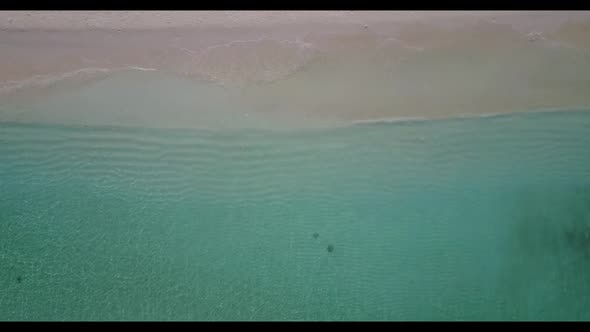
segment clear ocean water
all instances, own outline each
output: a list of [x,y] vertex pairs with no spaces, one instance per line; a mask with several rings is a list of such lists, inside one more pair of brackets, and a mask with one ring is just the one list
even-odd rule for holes
[[223,130],[156,129],[0,123],[0,320],[590,320],[590,111],[561,111],[463,119],[367,124],[336,128],[280,131],[227,129]]

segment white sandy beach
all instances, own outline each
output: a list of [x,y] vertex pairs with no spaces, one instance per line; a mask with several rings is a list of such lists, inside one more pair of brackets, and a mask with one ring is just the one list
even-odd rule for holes
[[[320,121],[335,122],[363,121],[387,118],[434,118],[590,106],[590,12],[255,12],[14,12],[0,12],[0,121],[49,121],[91,124],[107,124],[114,121],[107,110],[104,116],[89,113],[125,106],[125,125],[174,126],[193,126],[219,114],[223,121],[243,123],[243,119],[271,124],[282,122],[309,124]],[[158,79],[159,75],[208,83],[212,93],[187,89],[183,96],[165,90],[153,88],[150,96],[167,110],[146,110],[148,103],[139,104],[114,98],[85,98],[79,89],[92,89],[91,84],[123,71],[145,72],[145,80]],[[63,111],[71,100],[81,100],[74,110]],[[12,106],[27,104],[54,106],[22,108]],[[235,110],[222,115],[228,107]]]

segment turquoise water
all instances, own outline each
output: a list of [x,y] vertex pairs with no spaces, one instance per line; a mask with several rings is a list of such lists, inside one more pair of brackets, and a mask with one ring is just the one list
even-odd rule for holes
[[370,124],[342,128],[280,131],[250,130],[200,130],[79,127],[0,123],[0,320],[500,320],[589,320],[590,312],[590,111],[567,111],[468,119]]

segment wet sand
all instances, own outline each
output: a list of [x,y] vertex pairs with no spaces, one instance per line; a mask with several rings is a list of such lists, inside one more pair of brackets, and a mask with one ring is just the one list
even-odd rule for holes
[[[159,74],[206,82],[230,94],[243,109],[235,111],[278,121],[295,118],[304,123],[366,121],[395,118],[435,118],[590,106],[590,14],[586,12],[240,12],[0,12],[0,106],[0,121],[11,121],[18,118],[8,105],[21,104],[34,100],[39,103],[56,89],[62,91],[103,79],[113,73],[129,70],[150,70]],[[197,122],[202,115],[197,104],[193,110],[171,124],[184,125],[188,116]],[[155,114],[137,109],[135,119]],[[36,121],[34,112],[27,117],[28,121]]]

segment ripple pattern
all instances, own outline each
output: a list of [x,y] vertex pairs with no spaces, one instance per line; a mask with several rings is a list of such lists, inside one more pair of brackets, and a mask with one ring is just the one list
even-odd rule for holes
[[590,268],[590,113],[563,111],[470,119],[364,124],[342,128],[282,131],[232,130],[195,130],[67,126],[0,123],[0,267],[0,320],[499,320],[511,319],[590,320],[589,286]]

